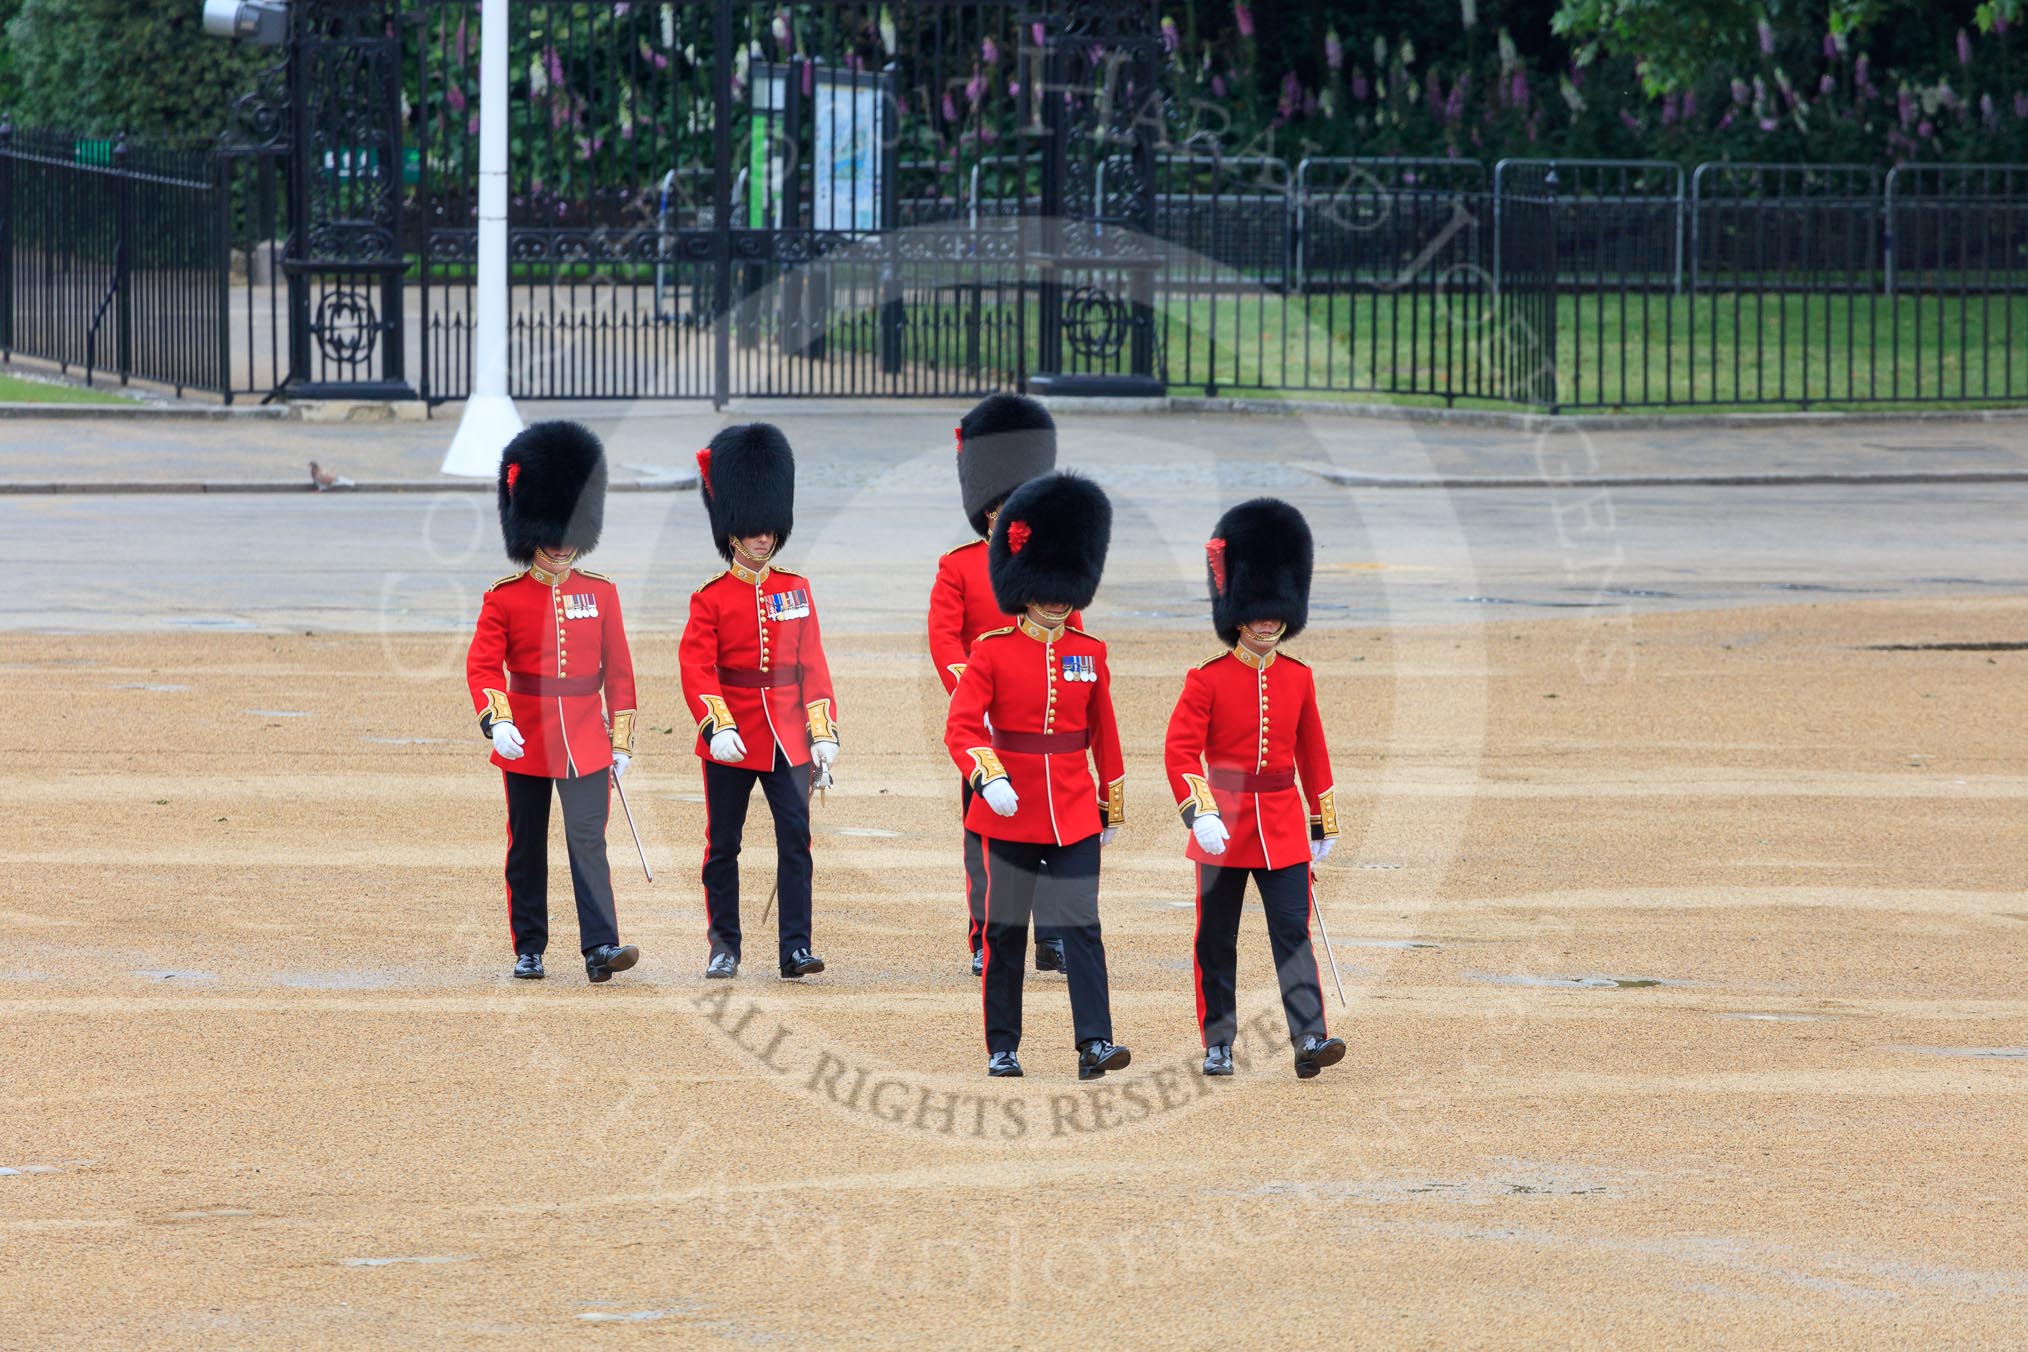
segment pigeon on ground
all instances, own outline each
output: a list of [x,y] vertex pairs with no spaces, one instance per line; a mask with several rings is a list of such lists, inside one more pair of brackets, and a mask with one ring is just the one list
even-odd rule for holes
[[316,491],[321,492],[333,489],[350,489],[356,486],[352,480],[320,467],[314,460],[309,463],[310,476]]

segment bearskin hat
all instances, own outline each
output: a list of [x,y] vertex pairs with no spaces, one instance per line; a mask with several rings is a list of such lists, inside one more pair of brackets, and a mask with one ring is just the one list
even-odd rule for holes
[[967,412],[957,429],[957,467],[964,510],[974,530],[983,538],[990,533],[986,514],[1001,504],[1020,484],[1054,469],[1057,457],[1056,427],[1049,413],[1035,400],[1015,394],[994,393]]
[[497,502],[506,554],[519,565],[530,565],[538,548],[573,548],[584,554],[596,547],[601,534],[608,475],[601,442],[586,426],[570,421],[545,421],[528,426],[511,440],[503,452],[497,479]]
[[777,552],[786,543],[793,525],[795,466],[793,451],[781,430],[770,424],[756,423],[724,427],[698,455],[700,482],[716,547],[729,563],[734,556],[728,539],[763,533],[775,534]]
[[1002,506],[989,539],[988,572],[996,602],[1005,613],[1020,614],[1030,603],[1065,604],[1081,609],[1090,605],[1099,584],[1109,544],[1112,515],[1110,500],[1095,482],[1073,474],[1058,472],[1033,478],[1015,490]]
[[1240,626],[1254,620],[1281,619],[1288,625],[1283,638],[1293,638],[1306,627],[1314,554],[1312,532],[1300,511],[1285,501],[1262,496],[1237,505],[1222,515],[1206,548],[1213,623],[1220,640],[1230,647],[1238,642]]

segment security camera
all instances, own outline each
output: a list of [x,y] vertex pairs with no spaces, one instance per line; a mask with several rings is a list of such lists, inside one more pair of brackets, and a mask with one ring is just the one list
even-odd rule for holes
[[278,46],[286,42],[288,30],[287,0],[203,0],[203,28],[209,35],[250,41],[257,45]]

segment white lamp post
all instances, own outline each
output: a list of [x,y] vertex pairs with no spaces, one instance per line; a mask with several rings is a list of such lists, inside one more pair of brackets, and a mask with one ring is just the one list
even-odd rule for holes
[[440,471],[446,475],[492,477],[497,473],[503,447],[525,426],[508,392],[508,282],[507,269],[509,0],[481,0],[480,148],[476,311],[473,338],[473,380],[458,428]]

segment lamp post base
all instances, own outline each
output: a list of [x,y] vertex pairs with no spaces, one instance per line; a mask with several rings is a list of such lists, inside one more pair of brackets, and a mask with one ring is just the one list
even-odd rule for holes
[[525,425],[512,399],[505,395],[472,395],[465,403],[458,428],[440,470],[445,476],[492,477],[498,473],[501,455],[507,444]]

